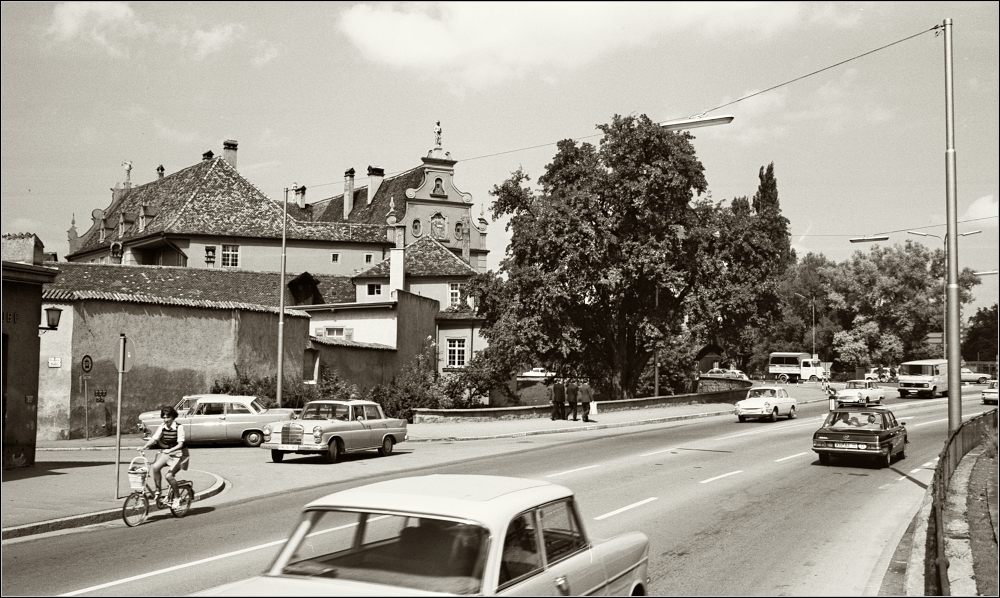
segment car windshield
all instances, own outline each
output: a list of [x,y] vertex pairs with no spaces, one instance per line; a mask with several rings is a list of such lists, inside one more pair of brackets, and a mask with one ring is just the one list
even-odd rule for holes
[[844,428],[870,430],[880,430],[882,427],[882,415],[876,412],[859,410],[857,411],[838,411],[832,412],[827,416],[824,426],[831,428]]
[[751,389],[748,393],[748,398],[769,397],[775,397],[776,393],[774,389],[769,389],[759,388],[757,389]]
[[349,420],[349,406],[341,404],[327,403],[310,403],[305,406],[302,412],[300,419],[307,420],[330,420],[335,419],[345,421]]
[[473,594],[481,592],[489,538],[488,529],[473,523],[415,516],[333,510],[318,510],[307,513],[272,568],[270,574],[338,579],[372,583],[431,592],[458,594]]
[[845,389],[860,389],[864,388],[864,383],[856,381],[850,381],[846,383]]
[[186,410],[190,409],[194,403],[196,399],[194,398],[183,398],[176,404],[175,408],[177,411]]

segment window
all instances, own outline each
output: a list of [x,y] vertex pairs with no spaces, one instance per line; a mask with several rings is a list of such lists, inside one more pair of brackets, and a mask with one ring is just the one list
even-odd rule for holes
[[364,408],[367,420],[376,420],[383,419],[378,407],[379,406],[373,405],[365,405]]
[[380,296],[382,293],[381,284],[367,284],[367,296]]
[[572,554],[585,547],[585,541],[578,525],[569,501],[559,501],[539,508],[538,512],[546,556],[546,561],[550,564]]
[[238,414],[251,414],[250,409],[246,406],[242,404],[238,403],[228,403],[227,411],[229,415]]
[[344,338],[344,327],[327,327],[325,330],[325,336],[329,337],[338,338]]
[[540,552],[532,512],[527,512],[519,515],[512,520],[507,529],[504,540],[498,582],[498,589],[503,586],[523,579],[541,570],[542,566]]
[[214,264],[216,257],[216,246],[205,246],[205,262],[208,264]]
[[340,254],[338,253],[331,253],[331,263],[335,264],[339,264],[340,262]]
[[373,261],[374,255],[370,253],[366,253],[364,257],[364,260],[365,264],[369,264],[373,263]]
[[222,267],[232,267],[234,268],[239,267],[239,257],[240,245],[222,245]]
[[419,237],[422,233],[422,222],[418,219],[414,219],[411,224],[411,231],[414,236]]
[[456,306],[460,305],[461,301],[461,297],[464,284],[460,283],[449,283],[449,306]]
[[466,339],[461,338],[459,339],[448,339],[447,343],[448,349],[448,367],[464,367],[466,364]]
[[204,402],[199,404],[195,411],[195,415],[224,415],[225,411],[225,403],[219,402]]

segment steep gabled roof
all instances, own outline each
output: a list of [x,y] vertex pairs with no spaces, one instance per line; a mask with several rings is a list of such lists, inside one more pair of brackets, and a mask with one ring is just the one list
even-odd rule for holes
[[[429,235],[425,235],[409,245],[405,247],[404,260],[404,276],[410,277],[433,276],[470,276],[476,274],[476,270],[441,243]],[[390,273],[390,257],[371,268],[355,276],[354,280],[363,279],[388,278]]]
[[[417,167],[392,177],[386,177],[378,188],[371,204],[367,204],[367,185],[354,189],[354,207],[346,222],[360,224],[385,225],[391,199],[394,204],[395,213],[398,221],[402,221],[406,212],[406,189],[419,187],[423,179],[423,167]],[[342,194],[313,203],[314,218],[316,222],[345,222],[343,218],[344,198]]]
[[[156,266],[125,266],[114,264],[100,264],[61,262],[56,263],[48,262],[49,266],[59,268],[60,274],[55,283],[47,285],[43,291],[43,298],[49,300],[105,299],[105,300],[228,308],[240,306],[259,311],[275,311],[279,304],[278,287],[280,273],[274,272],[259,272],[239,270]],[[349,278],[329,275],[311,275],[318,282],[319,300],[323,304],[355,301],[355,289]],[[295,307],[295,302],[286,284],[298,276],[294,274],[286,274],[285,297],[286,308]]]

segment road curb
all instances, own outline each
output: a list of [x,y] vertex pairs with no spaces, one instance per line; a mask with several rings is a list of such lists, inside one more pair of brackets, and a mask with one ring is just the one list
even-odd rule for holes
[[[5,540],[97,524],[112,521],[121,518],[123,511],[119,508],[50,520],[17,526],[3,528],[0,539]],[[231,484],[222,477],[210,472],[195,470],[211,476],[216,479],[211,487],[195,494],[193,502],[204,500],[222,493]]]
[[928,523],[933,505],[933,486],[929,486],[926,491],[922,506],[915,517],[916,524],[912,537],[910,554],[907,562],[904,580],[904,596],[925,596],[925,569],[927,536],[928,532]]

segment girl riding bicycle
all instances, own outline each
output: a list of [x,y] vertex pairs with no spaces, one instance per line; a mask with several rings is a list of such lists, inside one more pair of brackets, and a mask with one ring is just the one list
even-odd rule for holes
[[166,469],[164,474],[173,491],[174,498],[172,507],[176,509],[180,507],[178,485],[174,476],[182,467],[186,469],[189,456],[188,450],[185,445],[185,436],[183,426],[175,422],[178,414],[174,407],[166,406],[161,409],[160,417],[165,421],[156,431],[145,445],[137,449],[141,452],[154,445],[158,446],[160,450],[151,468],[156,489],[155,499],[158,503],[161,492],[161,470]]

